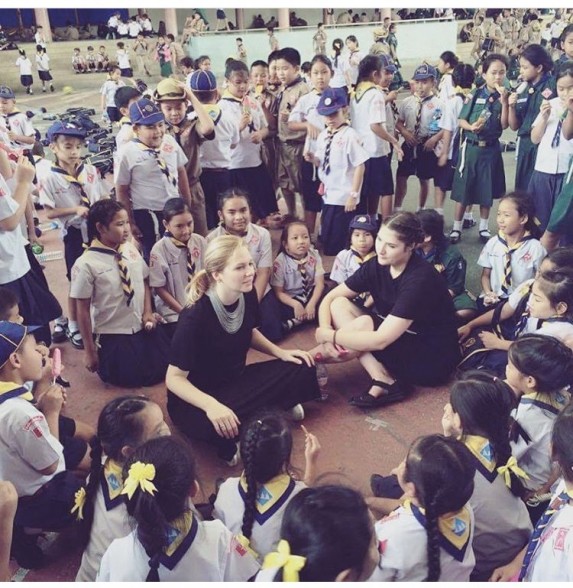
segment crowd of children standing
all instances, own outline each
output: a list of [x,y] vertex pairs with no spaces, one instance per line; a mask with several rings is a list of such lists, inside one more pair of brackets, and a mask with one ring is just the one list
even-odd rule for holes
[[[555,64],[542,44],[528,43],[520,52],[520,85],[513,92],[506,83],[506,53],[484,49],[480,76],[449,51],[442,52],[437,68],[425,62],[414,70],[411,92],[402,99],[391,86],[398,68],[388,55],[363,55],[352,35],[345,40],[350,54],[340,66],[342,40],[333,42],[334,60],[319,52],[309,63],[308,83],[302,78],[300,51],[290,47],[271,52],[267,62],[228,59],[222,93],[204,55],[196,70],[190,60],[185,83],[172,78],[171,50],[157,49],[164,80],[146,97],[120,79],[132,75],[124,46],[101,89],[101,108],[118,127],[112,194],[96,168],[82,160],[85,130],[58,120],[46,133],[54,161],[33,168],[34,129],[16,107],[13,90],[0,86],[0,417],[0,512],[15,523],[0,528],[0,571],[7,580],[6,558],[10,550],[24,568],[43,565],[36,529],[59,530],[79,520],[85,549],[77,580],[313,580],[570,580],[573,555],[568,535],[573,487],[573,424],[569,390],[573,377],[573,252],[566,246],[571,235],[571,141],[573,137],[573,62],[568,60],[573,30],[566,25],[559,38],[564,57]],[[202,369],[169,343],[183,341],[178,318],[214,325],[208,346],[250,346],[287,363],[301,363],[300,374],[325,376],[324,362],[354,351],[339,340],[360,341],[357,334],[336,326],[323,354],[281,349],[274,344],[300,325],[320,321],[320,303],[333,281],[352,291],[353,318],[382,317],[370,293],[351,290],[386,264],[398,290],[401,274],[428,261],[444,279],[452,325],[457,321],[464,356],[442,420],[443,435],[420,436],[391,476],[373,475],[371,499],[343,486],[314,486],[321,443],[304,428],[306,467],[302,481],[289,470],[293,436],[279,400],[238,415],[192,376]],[[244,464],[242,474],[221,484],[212,508],[196,507],[197,473],[188,446],[171,438],[161,408],[143,396],[122,396],[104,406],[96,428],[60,415],[66,396],[57,356],[48,350],[52,340],[83,350],[85,367],[113,387],[136,388],[168,381],[170,399],[205,412],[204,422],[233,446],[228,465]],[[47,216],[61,225],[69,293],[67,317],[52,294],[29,244],[35,241],[30,195],[35,190]],[[466,262],[455,245],[474,223],[470,207],[480,205],[481,293],[474,298],[465,289]],[[515,191],[507,192],[499,139],[508,126],[519,134]],[[416,214],[401,211],[410,175],[420,179],[419,205]],[[456,204],[453,229],[444,235],[444,198],[449,190]],[[239,373],[244,358],[230,354],[219,362],[220,372]],[[513,37],[513,13],[492,18]],[[44,84],[51,81],[44,48],[37,44]],[[280,251],[274,259],[270,231],[281,226]],[[489,213],[497,198],[497,235],[490,234]],[[301,404],[288,408],[294,421],[305,417]],[[337,258],[326,276],[321,254]],[[279,214],[277,189],[286,203],[287,215]],[[83,61],[87,71],[98,69],[98,58]],[[433,180],[434,210],[425,208]],[[21,55],[22,84],[30,75]],[[394,153],[398,161],[395,183],[391,173]],[[410,226],[407,242],[396,227]],[[317,398],[315,382],[304,399]]]

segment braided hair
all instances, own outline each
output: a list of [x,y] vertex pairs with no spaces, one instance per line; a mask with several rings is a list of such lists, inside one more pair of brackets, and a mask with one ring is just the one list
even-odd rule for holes
[[292,448],[292,435],[288,424],[284,418],[276,413],[266,413],[251,420],[243,430],[241,437],[240,448],[241,457],[244,465],[244,474],[247,488],[242,527],[242,535],[250,540],[255,520],[257,495],[260,486],[288,469]]
[[412,445],[407,457],[404,475],[405,481],[414,483],[417,501],[425,509],[427,540],[428,574],[426,581],[434,582],[439,580],[441,571],[440,560],[440,546],[439,517],[449,512],[459,511],[469,500],[474,490],[475,467],[469,450],[460,442],[453,438],[435,434],[418,438]]

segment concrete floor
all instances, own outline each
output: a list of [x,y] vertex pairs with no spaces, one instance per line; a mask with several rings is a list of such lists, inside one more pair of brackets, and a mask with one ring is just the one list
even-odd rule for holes
[[[368,412],[347,406],[347,398],[368,388],[368,378],[356,361],[348,364],[329,367],[329,386],[330,396],[326,402],[312,403],[305,407],[307,416],[304,422],[307,429],[317,435],[322,445],[319,470],[325,480],[351,485],[369,495],[369,475],[374,472],[386,473],[400,462],[411,442],[420,435],[441,432],[440,420],[443,406],[448,397],[447,387],[418,389],[403,403]],[[65,375],[73,383],[64,413],[95,426],[100,410],[109,400],[128,391],[104,385],[97,376],[90,373],[83,367],[83,354],[66,343],[61,345]],[[50,48],[51,53],[60,55],[66,69],[54,70],[57,88],[72,84],[74,89],[72,93],[38,94],[17,97],[20,110],[44,106],[51,112],[61,112],[71,106],[99,107],[98,90],[105,76],[96,74],[76,76],[67,69],[70,63],[62,58],[71,52],[71,44],[60,43]],[[49,563],[44,569],[27,573],[14,567],[15,579],[37,581],[68,581],[74,578],[81,554],[73,533],[68,532],[56,538],[47,548]],[[220,463],[210,449],[198,443],[193,447],[198,463],[204,501],[213,491],[215,479],[240,474],[240,466],[232,469]],[[479,273],[475,263],[481,247],[475,228],[464,233],[461,249],[468,261],[468,288],[478,291]],[[67,293],[63,260],[46,262],[45,271],[49,284],[64,307]],[[313,327],[306,327],[294,333],[282,344],[286,347],[311,348],[314,344]],[[304,436],[298,426],[293,426],[294,445],[292,463],[302,468],[304,464]],[[0,54],[0,78],[12,84],[10,78],[15,78],[12,58],[17,56],[15,52]],[[162,385],[135,391],[149,397],[165,408],[165,389]],[[41,238],[47,252],[61,249],[61,242],[57,231],[49,231]],[[508,188],[512,187],[515,171],[514,153],[504,154]],[[411,180],[405,208],[414,209],[417,202],[417,183]],[[446,222],[449,229],[453,208],[449,199],[446,204]],[[469,52],[468,45],[460,45],[457,52],[463,56]],[[417,63],[408,63],[403,65],[407,74],[412,72]],[[272,231],[274,247],[278,248],[279,231]],[[43,132],[50,123],[39,120],[37,125]],[[261,354],[252,353],[248,359],[255,361],[262,359]],[[329,269],[333,258],[325,258],[325,266]],[[153,76],[152,81],[156,83],[160,77]],[[506,133],[508,139],[512,139],[512,133]],[[495,226],[493,221],[490,226],[493,233]]]

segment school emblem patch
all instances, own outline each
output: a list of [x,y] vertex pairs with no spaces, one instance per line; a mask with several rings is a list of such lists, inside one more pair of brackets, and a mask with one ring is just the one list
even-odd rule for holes
[[547,88],[542,92],[542,96],[547,100],[551,97],[553,93],[550,88]]

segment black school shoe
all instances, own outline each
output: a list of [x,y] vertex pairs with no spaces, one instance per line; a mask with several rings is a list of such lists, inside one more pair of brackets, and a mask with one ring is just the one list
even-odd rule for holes
[[[402,400],[407,397],[409,390],[402,384],[400,384],[396,381],[390,385],[384,382],[378,381],[373,379],[367,391],[361,395],[350,398],[349,404],[361,408],[375,408],[388,405]],[[372,396],[368,392],[372,386],[377,386],[381,387],[385,390],[380,396],[376,397]]]
[[28,569],[38,569],[44,565],[44,553],[37,544],[38,535],[27,535],[22,527],[14,527],[11,548],[11,557],[15,559],[20,567]]
[[387,476],[383,476],[378,474],[372,474],[370,480],[370,485],[372,493],[376,497],[395,499],[399,499],[404,494],[399,484],[397,476],[392,474]]

